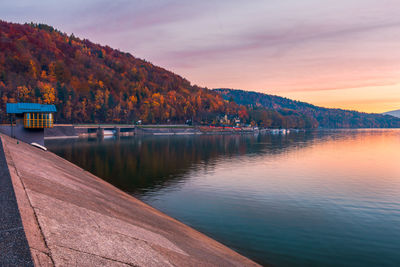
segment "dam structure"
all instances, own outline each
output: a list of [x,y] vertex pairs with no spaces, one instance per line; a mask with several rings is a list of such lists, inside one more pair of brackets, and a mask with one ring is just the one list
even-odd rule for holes
[[2,212],[0,234],[0,266],[260,266],[254,262],[201,233],[153,208],[66,160],[48,151],[44,151],[0,133],[0,211]]
[[22,141],[29,143],[36,143],[43,146],[44,144],[44,130],[53,128],[54,124],[54,113],[57,111],[55,106],[35,103],[7,103],[6,108],[7,113],[10,119],[10,125],[4,125],[0,124],[0,132]]

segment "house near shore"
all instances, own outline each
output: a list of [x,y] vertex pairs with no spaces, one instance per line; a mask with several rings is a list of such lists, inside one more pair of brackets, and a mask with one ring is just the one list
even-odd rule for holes
[[53,105],[49,105],[34,103],[7,103],[6,107],[6,111],[10,118],[10,125],[4,125],[0,126],[0,131],[17,139],[29,143],[36,143],[44,146],[44,128],[52,128],[54,125],[54,114],[57,108]]

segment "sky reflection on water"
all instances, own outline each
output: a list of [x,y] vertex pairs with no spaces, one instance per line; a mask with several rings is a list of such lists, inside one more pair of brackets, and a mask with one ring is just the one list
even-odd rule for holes
[[104,140],[66,140],[50,141],[46,143],[50,150],[90,171],[166,213],[213,237],[243,254],[261,263],[282,266],[328,266],[348,265],[357,266],[400,266],[400,185],[400,130],[337,130],[293,133],[287,136],[260,135],[256,136],[195,136],[141,137]]

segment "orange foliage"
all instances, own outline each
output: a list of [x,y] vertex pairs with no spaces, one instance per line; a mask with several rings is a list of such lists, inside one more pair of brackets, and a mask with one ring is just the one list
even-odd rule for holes
[[[126,53],[115,50],[107,46],[103,46],[62,33],[49,26],[41,24],[16,24],[0,21],[0,84],[4,85],[0,91],[0,97],[20,101],[26,101],[56,104],[58,109],[56,116],[57,122],[117,122],[130,123],[139,119],[146,123],[182,122],[192,118],[199,121],[205,118],[212,118],[229,112],[234,116],[238,109],[237,104],[224,101],[220,95],[210,90],[191,85],[189,81],[173,73]],[[4,118],[4,103],[0,105],[0,119]]]

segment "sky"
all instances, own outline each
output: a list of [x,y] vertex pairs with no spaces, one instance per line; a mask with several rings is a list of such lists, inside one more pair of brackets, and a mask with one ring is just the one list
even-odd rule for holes
[[46,23],[64,32],[124,51],[181,75],[196,85],[212,88],[230,88],[248,90],[278,95],[327,107],[335,107],[370,112],[383,112],[400,108],[400,0],[394,0],[194,0],[56,0],[0,0],[0,19],[20,23],[31,22]]

